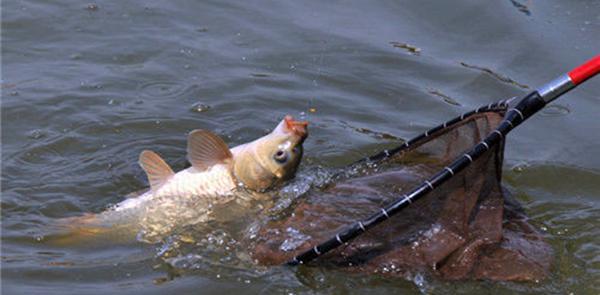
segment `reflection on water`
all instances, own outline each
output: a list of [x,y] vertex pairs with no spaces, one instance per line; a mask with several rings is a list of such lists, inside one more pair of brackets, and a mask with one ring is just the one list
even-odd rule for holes
[[572,3],[557,1],[497,1],[493,3],[388,1],[376,3],[257,2],[91,3],[28,0],[2,2],[2,202],[2,291],[8,293],[128,293],[202,292],[369,293],[517,293],[597,293],[600,274],[600,205],[598,201],[600,160],[597,112],[600,83],[596,77],[512,133],[507,144],[505,180],[557,253],[551,279],[537,283],[439,282],[417,273],[411,281],[399,281],[377,276],[352,275],[340,271],[310,267],[258,267],[247,257],[242,235],[252,236],[254,218],[251,213],[239,218],[224,218],[242,214],[233,206],[225,208],[220,217],[200,227],[184,228],[157,244],[100,242],[84,247],[57,247],[50,244],[48,226],[57,219],[101,211],[122,200],[126,194],[146,187],[146,179],[135,161],[143,149],[158,150],[177,171],[185,166],[185,133],[201,127],[224,135],[230,146],[242,143],[264,134],[284,114],[300,115],[311,122],[311,135],[305,145],[305,158],[300,176],[283,190],[268,214],[283,214],[305,190],[327,184],[333,172],[358,159],[390,147],[460,113],[497,100],[523,94],[597,53],[600,33],[600,3],[592,1]]

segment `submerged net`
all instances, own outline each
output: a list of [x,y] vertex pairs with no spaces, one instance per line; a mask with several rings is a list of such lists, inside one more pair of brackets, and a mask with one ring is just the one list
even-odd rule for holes
[[[498,103],[477,110],[447,122],[417,137],[396,149],[388,150],[354,165],[351,171],[357,171],[356,175],[340,175],[329,187],[309,192],[299,200],[286,215],[264,219],[257,233],[252,239],[250,252],[254,260],[261,264],[270,265],[283,264],[311,248],[320,255],[315,246],[335,236],[341,245],[317,259],[316,264],[343,268],[349,271],[367,273],[383,273],[407,278],[425,272],[447,279],[537,280],[545,276],[550,265],[551,249],[527,220],[501,184],[504,141],[491,146],[469,166],[460,172],[449,171],[454,176],[397,214],[389,217],[384,208],[440,170],[447,169],[451,162],[479,143],[501,123],[506,112],[506,103]],[[380,210],[389,220],[373,226],[353,240],[343,241],[336,234],[365,217]]]

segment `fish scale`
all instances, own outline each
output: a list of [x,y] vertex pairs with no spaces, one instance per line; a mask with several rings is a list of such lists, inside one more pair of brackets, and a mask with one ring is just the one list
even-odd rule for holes
[[208,195],[214,195],[218,196],[231,194],[236,187],[235,183],[226,165],[216,165],[205,171],[199,171],[193,167],[187,169],[178,173],[171,179],[157,190],[154,195],[158,197],[169,196]]
[[171,197],[175,199],[181,197],[229,196],[233,194],[236,184],[227,166],[223,165],[216,165],[205,171],[199,171],[193,167],[183,170],[176,174],[169,180],[155,191],[149,191],[138,197],[129,199],[122,202],[116,206],[115,210],[120,211],[132,208],[138,207],[144,203],[158,198]]

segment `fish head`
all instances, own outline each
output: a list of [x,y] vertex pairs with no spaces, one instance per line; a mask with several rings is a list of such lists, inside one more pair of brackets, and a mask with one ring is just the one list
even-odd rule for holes
[[303,152],[303,143],[308,135],[307,128],[308,123],[304,121],[295,121],[292,116],[287,115],[272,132],[254,141],[233,149],[234,158],[233,171],[237,179],[242,182],[244,186],[257,191],[264,191],[286,180],[293,178],[302,158]]

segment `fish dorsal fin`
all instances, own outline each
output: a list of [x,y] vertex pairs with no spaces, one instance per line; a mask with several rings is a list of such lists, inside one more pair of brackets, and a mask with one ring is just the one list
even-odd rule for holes
[[228,146],[220,137],[209,131],[198,129],[189,133],[188,140],[188,144],[187,149],[188,159],[192,166],[200,170],[205,170],[216,164],[225,163],[232,158],[232,154]]
[[146,173],[152,190],[156,189],[167,181],[170,177],[174,175],[173,171],[170,167],[159,155],[154,152],[148,150],[144,150],[140,155],[139,160],[140,165]]

